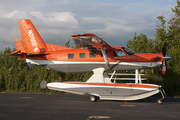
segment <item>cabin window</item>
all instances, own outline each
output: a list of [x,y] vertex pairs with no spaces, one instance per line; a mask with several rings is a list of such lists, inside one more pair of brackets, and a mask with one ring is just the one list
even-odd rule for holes
[[126,55],[122,50],[118,49],[119,50],[115,50],[114,53],[114,57],[117,57],[126,56]]
[[89,53],[89,57],[96,57],[96,53]]
[[85,58],[85,53],[80,53],[79,56],[81,58]]
[[74,58],[74,54],[68,54],[68,59],[73,59]]

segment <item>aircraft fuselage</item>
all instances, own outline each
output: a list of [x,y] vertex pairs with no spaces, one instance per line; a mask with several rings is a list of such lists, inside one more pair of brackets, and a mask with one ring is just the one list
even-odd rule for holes
[[[48,68],[62,72],[70,73],[81,72],[91,72],[93,68],[94,69],[97,68],[102,67],[106,69],[106,67],[104,59],[101,53],[101,51],[91,52],[89,50],[83,49],[69,49],[65,50],[62,50],[46,52],[42,55],[38,55],[34,56],[28,55],[26,57],[26,62],[30,62],[32,64],[36,64],[44,66]],[[106,51],[107,53],[109,63],[113,71],[114,70],[129,70],[144,69],[156,67],[162,65],[163,58],[163,54],[151,54],[143,53],[139,54],[133,53],[135,54],[130,55],[119,46],[115,47],[112,47],[115,49],[110,51]],[[152,58],[156,58],[154,57],[158,57],[160,58],[156,61],[152,61]],[[118,55],[117,55],[115,51],[119,51],[122,53]]]

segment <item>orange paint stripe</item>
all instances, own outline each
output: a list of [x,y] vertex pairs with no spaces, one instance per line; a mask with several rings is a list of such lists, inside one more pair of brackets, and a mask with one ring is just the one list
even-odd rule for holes
[[134,84],[110,84],[96,83],[80,83],[76,82],[78,83],[74,82],[67,82],[65,83],[71,84],[75,84],[88,85],[94,85],[107,86],[112,86],[116,87],[114,86],[125,87],[135,87],[148,88],[155,88],[159,89],[159,87],[157,86],[146,85]]

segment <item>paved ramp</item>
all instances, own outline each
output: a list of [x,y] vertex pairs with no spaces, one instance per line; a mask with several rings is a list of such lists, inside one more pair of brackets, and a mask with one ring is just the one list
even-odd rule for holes
[[94,119],[103,120],[158,120],[162,119],[163,120],[175,120],[180,119],[180,98],[166,98],[165,102],[161,105],[156,104],[157,97],[152,97],[145,99],[137,101],[132,102],[116,101],[105,101],[89,102],[89,96],[84,96],[68,94],[10,94],[0,93],[0,120],[42,120],[82,120],[96,120]]

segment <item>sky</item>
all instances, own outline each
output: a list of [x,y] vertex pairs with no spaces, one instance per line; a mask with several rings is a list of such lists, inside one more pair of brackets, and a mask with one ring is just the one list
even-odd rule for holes
[[18,21],[24,19],[30,19],[38,31],[45,43],[54,44],[64,46],[67,41],[71,39],[70,46],[76,46],[70,36],[73,35],[87,33],[93,33],[101,38],[106,38],[105,40],[109,45],[116,46],[126,46],[128,40],[129,40],[133,37],[136,32],[138,36],[140,33],[146,34],[148,38],[154,38],[155,30],[157,22],[156,16],[163,15],[167,21],[171,18],[173,14],[170,9],[177,5],[175,0],[0,0],[0,50],[4,50],[6,46],[7,47],[15,48],[14,39],[21,39],[21,36],[19,28]]

